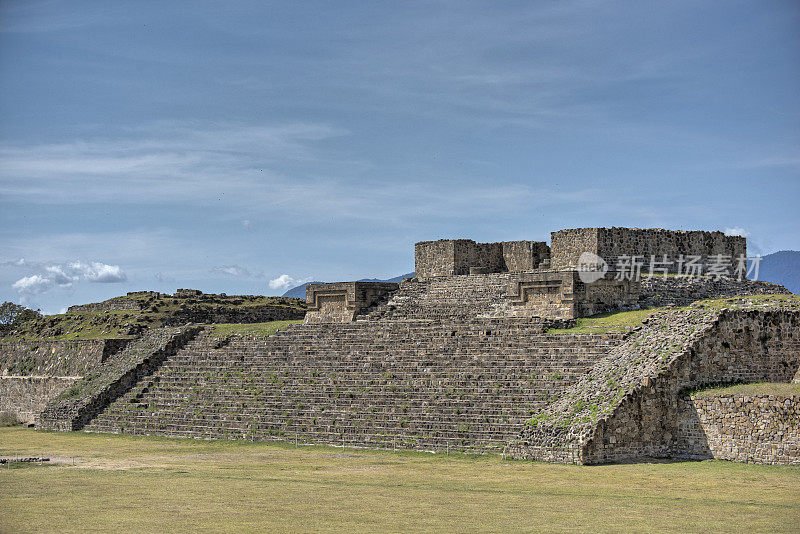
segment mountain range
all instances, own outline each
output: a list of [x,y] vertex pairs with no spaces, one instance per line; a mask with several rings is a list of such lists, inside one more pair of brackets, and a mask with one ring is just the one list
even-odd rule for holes
[[[800,251],[785,250],[763,256],[759,266],[758,279],[783,285],[793,293],[800,294]],[[318,282],[309,282],[289,289],[282,297],[305,298],[306,286],[311,283],[320,283]],[[372,279],[363,279],[359,281],[373,281],[400,282],[405,278],[414,277],[413,272],[386,280]]]

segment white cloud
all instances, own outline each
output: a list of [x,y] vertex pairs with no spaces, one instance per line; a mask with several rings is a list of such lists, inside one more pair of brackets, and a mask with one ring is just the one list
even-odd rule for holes
[[730,236],[737,236],[746,237],[750,236],[750,232],[745,229],[741,227],[726,227],[724,230],[725,235]]
[[12,284],[12,288],[23,294],[31,294],[42,293],[53,287],[54,283],[52,279],[36,274],[21,278]]
[[291,287],[301,284],[309,280],[297,279],[293,278],[287,274],[283,274],[278,277],[269,281],[269,287],[272,289],[278,289],[285,290]]
[[65,267],[61,265],[49,265],[45,267],[45,272],[48,273],[48,277],[57,285],[61,287],[70,287],[72,284],[80,279],[79,275],[72,273],[68,274],[64,271]]
[[96,261],[88,262],[77,261],[62,263],[29,263],[22,260],[13,263],[16,265],[35,266],[40,272],[23,277],[12,284],[12,288],[22,294],[34,294],[43,293],[57,286],[61,288],[71,288],[76,282],[83,281],[94,283],[118,283],[127,281],[127,274],[117,265],[111,265]]
[[79,274],[86,281],[98,283],[117,283],[127,281],[127,276],[118,265],[110,265],[99,262],[84,263],[77,260],[77,262],[68,263],[68,267],[74,272]]

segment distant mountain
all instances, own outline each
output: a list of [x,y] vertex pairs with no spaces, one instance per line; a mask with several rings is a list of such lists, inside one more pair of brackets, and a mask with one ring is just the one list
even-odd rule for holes
[[[322,283],[317,281],[302,284],[292,288],[287,291],[282,295],[283,297],[300,298],[306,298],[306,286],[315,283]],[[386,280],[374,279],[362,279],[358,281],[393,282],[399,282],[406,278],[413,277],[414,273],[412,272]]]
[[322,283],[318,281],[314,281],[312,282],[308,282],[294,287],[288,290],[282,295],[284,297],[297,298],[306,299],[306,286],[310,284],[317,283]]
[[378,279],[362,279],[358,281],[387,282],[400,282],[404,279],[414,277],[416,273],[412,272],[406,274],[389,279],[384,280]]
[[759,268],[758,280],[781,284],[794,293],[800,293],[800,251],[787,251],[777,252],[763,256]]

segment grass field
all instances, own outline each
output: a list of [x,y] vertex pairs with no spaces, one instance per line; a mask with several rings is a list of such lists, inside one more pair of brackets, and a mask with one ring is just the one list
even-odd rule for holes
[[797,532],[800,515],[800,469],[715,462],[687,462],[581,467],[504,460],[498,456],[445,455],[219,441],[202,441],[76,433],[48,433],[18,428],[0,428],[0,455],[62,457],[62,463],[51,466],[0,467],[0,532],[130,531],[351,531],[374,532],[397,531],[548,531]]

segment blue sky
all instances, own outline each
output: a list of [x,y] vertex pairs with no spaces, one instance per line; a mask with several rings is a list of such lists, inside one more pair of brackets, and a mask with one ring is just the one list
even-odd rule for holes
[[412,271],[414,241],[463,236],[482,241],[548,238],[553,229],[588,226],[625,226],[736,230],[748,233],[750,253],[800,248],[800,5],[796,1],[662,2],[567,1],[551,2],[81,2],[0,0],[0,296],[54,313],[70,304],[94,301],[141,289],[197,288],[210,292],[280,294],[295,281],[389,277]]

